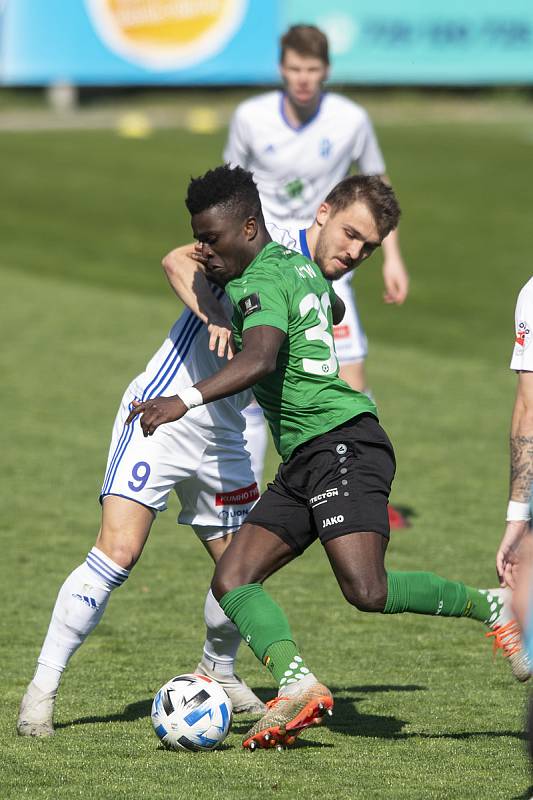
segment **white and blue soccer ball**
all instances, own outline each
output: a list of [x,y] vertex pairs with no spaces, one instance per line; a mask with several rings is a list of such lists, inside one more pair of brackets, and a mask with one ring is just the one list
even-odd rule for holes
[[232,702],[222,687],[216,682],[207,677],[194,674],[183,674],[170,679],[157,693],[152,704],[151,717],[156,734],[167,749],[178,750],[201,751],[214,749],[224,740],[230,729],[232,718]]

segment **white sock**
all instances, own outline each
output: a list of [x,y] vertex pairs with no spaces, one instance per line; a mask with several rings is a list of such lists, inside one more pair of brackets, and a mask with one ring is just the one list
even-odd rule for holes
[[254,475],[259,488],[261,487],[264,468],[264,463],[268,440],[267,433],[266,424],[261,407],[257,403],[253,402],[243,411],[246,423],[246,427],[243,435],[245,440],[246,447],[251,456],[251,464]]
[[487,599],[490,604],[490,609],[491,613],[489,619],[484,622],[491,627],[500,627],[506,624],[513,618],[512,597],[512,591],[508,588],[495,588],[497,589],[479,590],[480,593],[486,595]]
[[204,609],[204,618],[207,630],[203,654],[203,659],[211,669],[226,675],[232,675],[234,670],[236,654],[241,641],[241,637],[237,628],[234,624],[225,614],[210,589],[207,594]]
[[46,637],[43,644],[33,682],[42,690],[47,692],[57,690],[63,672],[70,658],[101,619],[109,598],[111,591],[121,585],[127,578],[130,572],[118,565],[97,548],[93,547],[84,563],[75,569],[68,577],[59,591]]

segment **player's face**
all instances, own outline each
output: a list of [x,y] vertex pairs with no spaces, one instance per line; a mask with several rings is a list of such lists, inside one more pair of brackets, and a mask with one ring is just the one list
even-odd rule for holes
[[328,74],[328,66],[320,59],[315,57],[299,55],[296,51],[288,49],[285,53],[280,66],[280,70],[286,93],[290,100],[295,106],[304,107],[317,101],[322,89],[322,85]]
[[191,223],[194,237],[202,244],[202,253],[205,260],[205,271],[208,279],[223,288],[231,280],[241,275],[250,260],[249,242],[258,227],[255,218],[251,217],[243,221],[215,206],[191,217]]
[[322,204],[317,213],[317,219],[320,229],[315,250],[314,259],[327,279],[335,281],[360,264],[373,253],[375,249],[381,245],[381,239],[373,215],[363,202],[357,201],[349,207],[334,213],[332,208],[326,203]]

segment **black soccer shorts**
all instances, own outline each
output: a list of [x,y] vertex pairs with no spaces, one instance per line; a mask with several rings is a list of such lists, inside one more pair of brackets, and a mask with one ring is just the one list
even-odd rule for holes
[[246,523],[262,526],[277,535],[299,555],[318,538],[324,543],[334,538],[356,532],[375,532],[389,538],[388,499],[395,470],[395,459],[392,444],[373,414],[365,413],[322,435],[318,436],[298,447],[287,462],[280,465],[277,475],[246,518]]

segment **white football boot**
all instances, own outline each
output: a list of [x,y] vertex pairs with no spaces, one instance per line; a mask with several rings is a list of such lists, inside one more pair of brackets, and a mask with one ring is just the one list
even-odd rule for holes
[[249,686],[237,674],[225,675],[212,669],[202,660],[195,669],[196,674],[203,675],[210,678],[218,683],[225,691],[232,702],[233,708],[233,713],[263,714],[266,710],[265,704],[257,697]]
[[503,656],[507,659],[514,677],[521,682],[525,682],[530,678],[532,667],[524,647],[520,627],[514,618],[511,604],[512,593],[509,588],[501,588],[483,591],[491,605],[492,614],[488,623],[490,630],[485,637],[493,639],[493,651],[495,655],[498,650],[503,651]]
[[17,724],[17,730],[18,734],[23,736],[46,737],[54,735],[53,716],[54,705],[57,693],[57,691],[45,692],[38,688],[32,681],[28,686],[21,702]]

